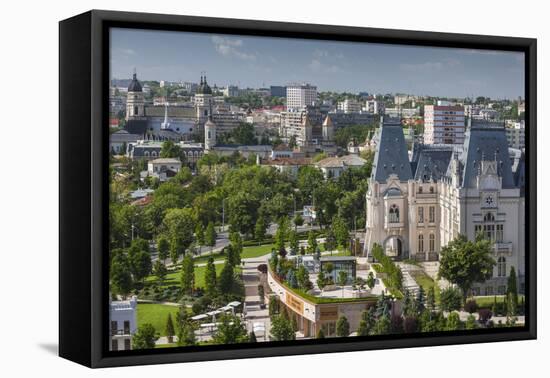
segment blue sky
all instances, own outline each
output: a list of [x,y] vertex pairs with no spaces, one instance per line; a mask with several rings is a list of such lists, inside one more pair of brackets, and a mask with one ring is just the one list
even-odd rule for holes
[[113,29],[111,33],[111,78],[129,78],[135,67],[140,80],[199,81],[201,72],[206,72],[210,84],[224,85],[233,84],[243,87],[257,87],[273,85],[284,85],[290,82],[308,82],[317,86],[320,91],[327,90],[378,93],[403,93],[446,97],[485,96],[514,99],[520,96],[524,97],[524,57],[522,53],[496,51],[424,47],[294,39],[257,37],[180,32],[173,32],[127,29]]

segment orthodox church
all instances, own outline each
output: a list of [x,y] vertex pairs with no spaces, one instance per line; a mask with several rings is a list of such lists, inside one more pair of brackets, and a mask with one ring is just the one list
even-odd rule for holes
[[514,267],[518,275],[521,290],[524,286],[525,258],[525,232],[524,155],[508,148],[504,124],[495,122],[482,122],[469,125],[463,145],[427,145],[415,143],[411,152],[407,148],[400,119],[382,118],[376,137],[376,147],[372,173],[366,197],[366,231],[364,253],[369,258],[374,243],[381,245],[387,254],[397,260],[408,258],[420,261],[437,261],[442,247],[461,234],[472,240],[480,233],[493,242],[493,256],[497,262],[492,279],[472,289],[475,295],[491,295],[504,293],[510,268]]

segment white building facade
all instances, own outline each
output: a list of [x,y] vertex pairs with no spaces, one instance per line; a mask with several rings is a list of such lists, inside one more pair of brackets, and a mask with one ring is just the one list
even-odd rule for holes
[[287,104],[286,102],[287,109],[302,109],[308,106],[312,106],[316,103],[317,99],[317,87],[309,84],[289,84],[286,88],[286,96]]
[[513,171],[503,124],[473,125],[467,133],[463,146],[449,145],[415,145],[410,162],[401,127],[398,122],[386,121],[380,129],[373,168],[366,197],[366,232],[364,252],[368,257],[374,243],[381,245],[387,255],[396,259],[411,258],[420,261],[437,261],[442,247],[461,234],[473,241],[480,232],[493,243],[493,257],[497,263],[492,278],[483,284],[474,285],[472,290],[475,295],[487,295],[502,294],[506,289],[506,282],[512,265],[518,275],[521,292],[524,284],[525,260],[525,202],[519,168]]
[[111,351],[127,350],[131,350],[132,338],[137,329],[137,299],[135,296],[128,300],[111,301],[109,314],[110,320],[110,328],[111,342],[109,347]]
[[426,105],[424,108],[424,142],[427,144],[457,144],[462,145],[464,142],[465,122],[464,109],[462,106],[448,106]]

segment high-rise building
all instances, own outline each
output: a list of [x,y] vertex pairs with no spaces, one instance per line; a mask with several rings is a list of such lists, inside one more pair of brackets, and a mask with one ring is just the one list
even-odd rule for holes
[[311,106],[315,104],[317,100],[317,87],[309,84],[303,83],[305,84],[289,84],[286,88],[287,109],[296,109],[294,110],[302,109],[308,106]]
[[464,140],[465,122],[464,107],[460,106],[448,106],[426,105],[424,108],[424,143],[429,144],[462,144]]

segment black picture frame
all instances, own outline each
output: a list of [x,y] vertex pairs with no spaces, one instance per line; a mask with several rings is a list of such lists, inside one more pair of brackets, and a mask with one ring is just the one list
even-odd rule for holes
[[[59,352],[60,356],[89,367],[103,367],[305,354],[396,348],[535,339],[537,327],[536,284],[536,164],[537,39],[336,26],[123,12],[93,10],[59,22],[59,145],[60,192],[59,197]],[[108,119],[108,31],[109,27],[125,27],[156,30],[172,30],[247,35],[398,44],[517,51],[525,53],[525,119],[529,126],[526,131],[526,255],[528,271],[525,284],[526,298],[526,325],[521,328],[497,328],[472,331],[401,335],[342,338],[293,342],[271,342],[264,345],[252,344],[194,347],[109,353],[107,348],[108,308],[106,301],[108,290],[106,247],[108,234],[108,189],[106,172],[108,167],[108,132],[105,126]]]

